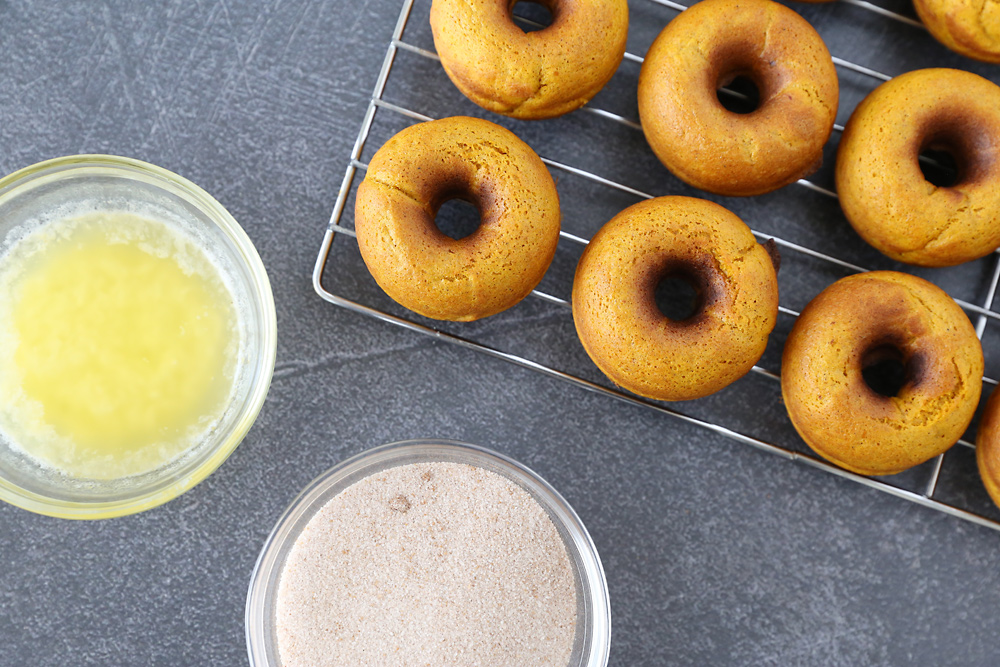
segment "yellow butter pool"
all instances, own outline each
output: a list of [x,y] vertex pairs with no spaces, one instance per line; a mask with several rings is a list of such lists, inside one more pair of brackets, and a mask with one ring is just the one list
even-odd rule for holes
[[231,398],[238,346],[238,329],[233,299],[220,272],[193,239],[171,224],[129,211],[94,211],[50,222],[18,241],[0,261],[0,433],[39,463],[77,478],[108,480],[145,473],[178,458],[215,426]]

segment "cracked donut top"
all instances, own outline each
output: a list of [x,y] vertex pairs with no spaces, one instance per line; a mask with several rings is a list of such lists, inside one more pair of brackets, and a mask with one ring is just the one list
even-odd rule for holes
[[948,48],[967,57],[985,62],[1000,63],[1000,0],[914,0],[914,6],[918,15],[934,37]]
[[515,3],[508,0],[483,0],[479,2],[464,0],[434,0],[430,16],[435,46],[446,73],[463,94],[481,107],[497,113],[523,119],[539,119],[559,116],[583,106],[610,80],[624,56],[628,26],[628,9],[626,0],[540,0],[553,16],[551,24],[537,31],[525,32],[513,19],[511,11]]
[[[558,195],[548,170],[534,151],[513,133],[484,119],[454,117],[414,125],[393,136],[374,154],[356,198],[355,225],[361,255],[379,286],[393,299],[414,312],[439,320],[469,321],[495,314],[518,303],[538,284],[552,260],[559,240],[560,216]],[[435,218],[444,201],[458,198],[474,203],[482,220],[475,231],[462,239],[450,238],[436,226]]]

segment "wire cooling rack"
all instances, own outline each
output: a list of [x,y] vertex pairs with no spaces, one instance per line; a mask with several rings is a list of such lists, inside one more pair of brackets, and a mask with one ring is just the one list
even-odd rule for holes
[[[825,286],[846,274],[889,268],[920,274],[945,288],[972,318],[978,336],[984,340],[988,375],[1000,369],[990,353],[1000,345],[1000,326],[987,327],[1000,317],[992,307],[1000,276],[1000,255],[995,254],[957,269],[929,271],[895,264],[870,249],[851,232],[841,214],[832,185],[833,145],[826,147],[824,169],[773,194],[740,202],[726,198],[720,202],[739,213],[761,240],[773,239],[782,252],[780,320],[760,364],[747,376],[716,396],[675,405],[649,401],[618,390],[591,365],[575,336],[569,301],[573,271],[580,252],[603,222],[630,203],[669,193],[714,198],[681,184],[651,159],[634,112],[635,84],[642,58],[631,44],[638,9],[652,36],[686,6],[667,0],[634,0],[631,4],[630,49],[611,84],[588,105],[561,120],[526,124],[486,113],[460,97],[443,74],[426,23],[414,15],[429,11],[430,0],[404,0],[386,52],[315,264],[313,280],[317,293],[332,304],[409,330],[496,357],[589,390],[681,420],[736,441],[989,528],[1000,530],[1000,514],[989,500],[976,473],[972,430],[946,454],[900,475],[871,478],[845,471],[816,457],[793,432],[780,401],[780,347],[801,307]],[[350,208],[366,158],[390,136],[407,125],[449,115],[478,115],[511,128],[537,150],[556,178],[563,208],[563,228],[556,259],[539,288],[516,308],[479,323],[460,324],[431,321],[397,307],[373,283],[359,256]],[[860,25],[877,36],[890,29],[871,21],[872,17],[906,32],[896,39],[912,50],[937,48],[916,19],[862,0],[839,0],[836,11],[853,11],[836,25],[830,14],[820,15],[840,36]],[[868,92],[891,75],[839,57],[830,44],[841,81],[841,119]],[[998,381],[984,376],[984,400]],[[570,150],[566,159],[557,154],[567,145],[594,150]],[[541,26],[525,17],[517,17],[528,30]],[[970,68],[970,61],[954,60],[953,66]],[[835,140],[843,129],[843,122],[834,125]],[[879,52],[875,48],[857,48],[861,54]],[[739,97],[736,91],[719,92]],[[336,293],[325,285],[336,284]]]

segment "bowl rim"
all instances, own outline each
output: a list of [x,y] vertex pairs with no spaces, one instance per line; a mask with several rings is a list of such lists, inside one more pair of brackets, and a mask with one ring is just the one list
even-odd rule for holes
[[264,542],[250,578],[245,609],[244,625],[249,662],[252,667],[281,667],[269,659],[265,623],[268,597],[274,595],[285,557],[305,525],[331,499],[353,484],[381,470],[417,462],[438,461],[465,463],[493,471],[525,489],[546,512],[565,541],[572,539],[576,550],[567,545],[567,553],[579,573],[585,598],[593,604],[585,607],[584,614],[591,620],[585,638],[591,649],[580,658],[579,667],[606,667],[609,657],[611,638],[611,607],[605,572],[595,544],[579,516],[560,493],[532,469],[505,455],[485,447],[455,440],[435,438],[419,438],[395,442],[368,449],[341,461],[312,480],[285,509]]
[[257,378],[231,431],[201,463],[176,480],[162,487],[113,500],[93,502],[54,498],[27,490],[0,476],[0,500],[35,513],[66,519],[102,519],[123,516],[148,510],[175,498],[201,482],[224,462],[241,442],[262,408],[272,379],[276,356],[277,336],[276,313],[271,285],[261,258],[247,234],[227,209],[206,191],[186,178],[159,166],[133,158],[103,154],[79,154],[48,159],[20,169],[0,179],[0,199],[15,196],[19,188],[31,185],[36,179],[60,174],[92,171],[118,171],[124,179],[130,174],[144,176],[147,184],[156,185],[179,195],[206,215],[231,241],[250,276],[251,295],[261,313],[262,327],[258,332],[261,344],[254,370]]

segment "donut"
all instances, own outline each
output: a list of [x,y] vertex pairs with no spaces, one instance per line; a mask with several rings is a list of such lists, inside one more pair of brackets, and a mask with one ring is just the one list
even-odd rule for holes
[[[677,177],[695,187],[722,195],[749,196],[772,191],[814,172],[821,162],[823,146],[832,132],[838,103],[838,80],[830,54],[816,31],[795,12],[770,0],[703,0],[675,17],[656,38],[645,57],[639,78],[638,97],[640,119],[647,141],[659,160]],[[754,83],[761,99],[757,108],[747,115],[727,110],[719,100],[717,90],[744,76]]]
[[994,391],[988,402],[981,418],[976,437],[976,459],[980,476],[987,491],[994,503],[1000,506],[1000,391]]
[[[836,187],[845,216],[861,237],[881,252],[897,261],[929,267],[951,266],[984,256],[1000,246],[1000,87],[972,73],[950,69],[924,69],[903,74],[877,87],[857,106],[845,128],[837,154]],[[946,151],[955,161],[958,177],[952,185],[937,186],[927,180],[917,159],[925,150]]]
[[992,63],[1000,63],[1000,4],[991,0],[914,0],[914,6],[919,17],[933,37],[953,51],[976,60]]
[[521,119],[541,119],[559,116],[583,106],[605,85],[615,72],[624,55],[628,28],[628,9],[626,0],[538,0],[552,15],[552,23],[543,29],[526,33],[513,20],[511,11],[515,3],[511,0],[433,0],[430,17],[435,47],[447,76],[467,98],[487,110]]
[[[355,229],[362,258],[378,285],[399,304],[426,317],[442,320],[469,321],[493,315],[516,304],[538,284],[554,256],[560,232],[559,199],[552,177],[536,153],[513,133],[484,119],[454,117],[412,125],[392,137],[374,155],[356,195]],[[457,198],[473,203],[482,219],[474,233],[457,240],[447,236],[434,224],[437,213],[444,201]]]
[[[617,385],[647,398],[672,401],[701,398],[725,387],[747,373],[763,353],[776,321],[778,302],[776,270],[769,252],[757,242],[749,228],[734,214],[719,205],[696,198],[673,196],[652,199],[630,206],[604,225],[588,244],[578,264],[572,288],[572,309],[576,329],[583,347],[598,368]],[[694,313],[684,319],[670,320],[658,307],[654,295],[661,281],[672,278],[686,281],[697,293]]]
[[[958,305],[941,289],[918,277],[890,270],[852,275],[835,282],[813,299],[797,318],[783,349],[781,376],[782,395],[790,420],[804,441],[820,456],[850,471],[866,475],[885,475],[898,473],[944,452],[960,438],[974,415],[980,396],[983,365],[982,349],[970,321]],[[894,364],[901,372],[895,386],[873,389],[864,374],[879,364]]]

